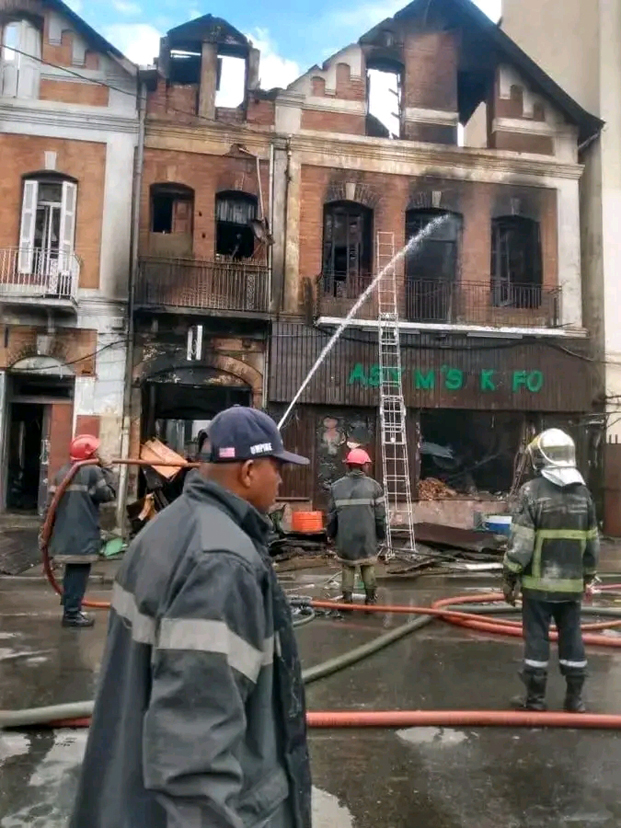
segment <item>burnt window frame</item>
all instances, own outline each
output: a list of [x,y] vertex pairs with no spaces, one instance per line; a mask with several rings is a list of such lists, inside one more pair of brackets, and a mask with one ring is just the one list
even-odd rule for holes
[[[491,303],[493,307],[538,308],[542,303],[543,275],[543,260],[540,221],[523,216],[505,215],[493,218],[491,228],[491,248],[490,281]],[[505,246],[512,243],[512,249],[505,251],[500,250],[504,241]]]
[[[373,230],[374,216],[372,208],[359,202],[347,200],[337,200],[324,203],[323,212],[322,263],[323,289],[327,295],[342,296],[344,291],[356,296],[362,286],[370,280],[373,269]],[[334,237],[334,220],[336,216],[343,216],[347,227],[346,232],[345,245],[336,245]],[[349,235],[353,218],[359,223],[359,236],[356,243],[358,250],[352,262],[350,249],[352,245]],[[346,263],[344,269],[337,267],[337,255],[336,251],[338,247],[345,247]]]
[[[214,219],[215,223],[214,250],[215,256],[221,260],[244,261],[251,261],[257,251],[255,230],[253,224],[257,219],[259,206],[258,199],[255,194],[239,190],[224,190],[216,193],[214,205]],[[226,201],[243,203],[247,206],[254,208],[248,211],[248,219],[244,222],[230,221],[219,218],[219,204]],[[233,252],[222,252],[224,231],[232,232],[235,227],[243,228],[243,236],[238,237],[239,243],[237,250],[233,247]]]
[[[192,188],[182,184],[167,182],[155,182],[150,185],[149,192],[149,233],[159,235],[177,235],[173,232],[174,222],[174,201],[186,201],[190,203],[190,213],[189,232],[187,235],[193,236],[194,230],[195,192]],[[170,231],[160,230],[154,229],[156,212],[155,209],[155,199],[159,197],[166,197],[171,199],[170,220]]]
[[[407,252],[405,262],[405,283],[406,317],[409,321],[425,323],[451,323],[454,314],[457,297],[456,288],[460,280],[463,225],[463,217],[461,213],[439,208],[422,207],[407,209],[404,216],[406,244],[438,217],[447,216],[450,220],[424,241],[428,251],[430,245],[450,245],[452,266],[448,267],[445,274],[435,275],[422,270],[421,258],[415,253]],[[417,220],[417,228],[412,230],[413,219]],[[442,235],[453,237],[442,239]]]

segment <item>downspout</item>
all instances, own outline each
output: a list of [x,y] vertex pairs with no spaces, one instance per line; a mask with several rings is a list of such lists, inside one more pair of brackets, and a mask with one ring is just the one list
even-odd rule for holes
[[[272,285],[273,251],[273,244],[268,244],[268,308],[270,312],[270,318],[268,321],[268,333],[265,345],[262,384],[262,408],[267,411],[268,403],[269,376],[271,337],[271,315],[273,307]],[[270,141],[269,162],[268,196],[269,200],[269,223],[268,232],[271,236],[273,232],[274,216],[274,162],[275,154],[273,141]]]
[[[138,267],[140,210],[144,156],[146,108],[146,85],[142,82],[138,73],[138,113],[139,121],[138,142],[135,157],[132,200],[131,233],[131,257],[128,284],[128,334],[126,354],[125,379],[123,402],[123,416],[121,436],[121,459],[128,458],[130,449],[133,378],[134,346],[135,329],[134,324],[134,304],[135,286]],[[123,465],[120,470],[119,481],[119,493],[117,503],[117,525],[125,534],[128,479],[128,465]]]

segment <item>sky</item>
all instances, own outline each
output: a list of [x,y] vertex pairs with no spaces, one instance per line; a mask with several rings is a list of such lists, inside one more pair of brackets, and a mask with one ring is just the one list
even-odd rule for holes
[[[251,0],[240,0],[233,6],[224,0],[114,0],[65,0],[73,9],[129,58],[138,64],[151,64],[159,50],[159,38],[171,28],[207,13],[223,18],[250,38],[261,53],[261,84],[263,88],[285,87],[315,64],[320,64],[341,48],[356,40],[369,29],[405,6],[409,0],[271,0],[267,4]],[[477,4],[494,20],[499,19],[501,0],[477,0]],[[231,72],[235,73],[235,64],[229,67],[230,80],[223,75],[222,86],[230,89],[233,85]],[[220,99],[219,106],[236,105],[230,100]]]

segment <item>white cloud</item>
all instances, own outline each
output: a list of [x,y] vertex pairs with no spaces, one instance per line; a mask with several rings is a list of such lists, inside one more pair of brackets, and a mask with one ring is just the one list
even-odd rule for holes
[[132,61],[141,65],[152,64],[155,58],[159,53],[160,33],[153,25],[142,23],[136,23],[128,24],[118,23],[102,27],[102,34]]
[[129,16],[135,16],[141,14],[141,7],[136,3],[129,0],[112,0],[113,8],[120,13]]
[[261,87],[266,90],[276,87],[284,88],[300,76],[301,72],[297,62],[280,55],[277,50],[277,45],[271,38],[268,30],[264,28],[256,28],[253,33],[246,35],[261,52],[260,69],[260,75]]
[[202,13],[198,7],[192,7],[190,10],[188,20],[193,20],[202,16]]

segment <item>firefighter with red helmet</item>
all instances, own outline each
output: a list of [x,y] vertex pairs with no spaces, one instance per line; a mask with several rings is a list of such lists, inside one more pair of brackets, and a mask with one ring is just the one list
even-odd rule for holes
[[55,562],[65,565],[63,588],[63,626],[80,628],[93,626],[94,620],[82,612],[82,603],[86,589],[92,563],[96,561],[101,547],[101,537],[99,521],[99,505],[111,501],[116,497],[116,488],[113,473],[100,456],[100,440],[92,434],[75,436],[70,445],[70,462],[59,471],[49,491],[51,499],[60,483],[64,480],[73,464],[87,460],[98,460],[97,464],[81,466],[60,499],[56,512],[50,546],[51,554]]
[[342,590],[344,603],[352,603],[355,580],[356,567],[360,567],[362,580],[365,588],[367,606],[376,603],[376,584],[375,565],[378,553],[378,543],[386,538],[386,514],[384,493],[380,484],[368,475],[372,460],[364,449],[356,448],[350,451],[346,459],[348,474],[331,485],[329,513],[327,530],[329,537],[335,539],[338,559],[342,566]]

